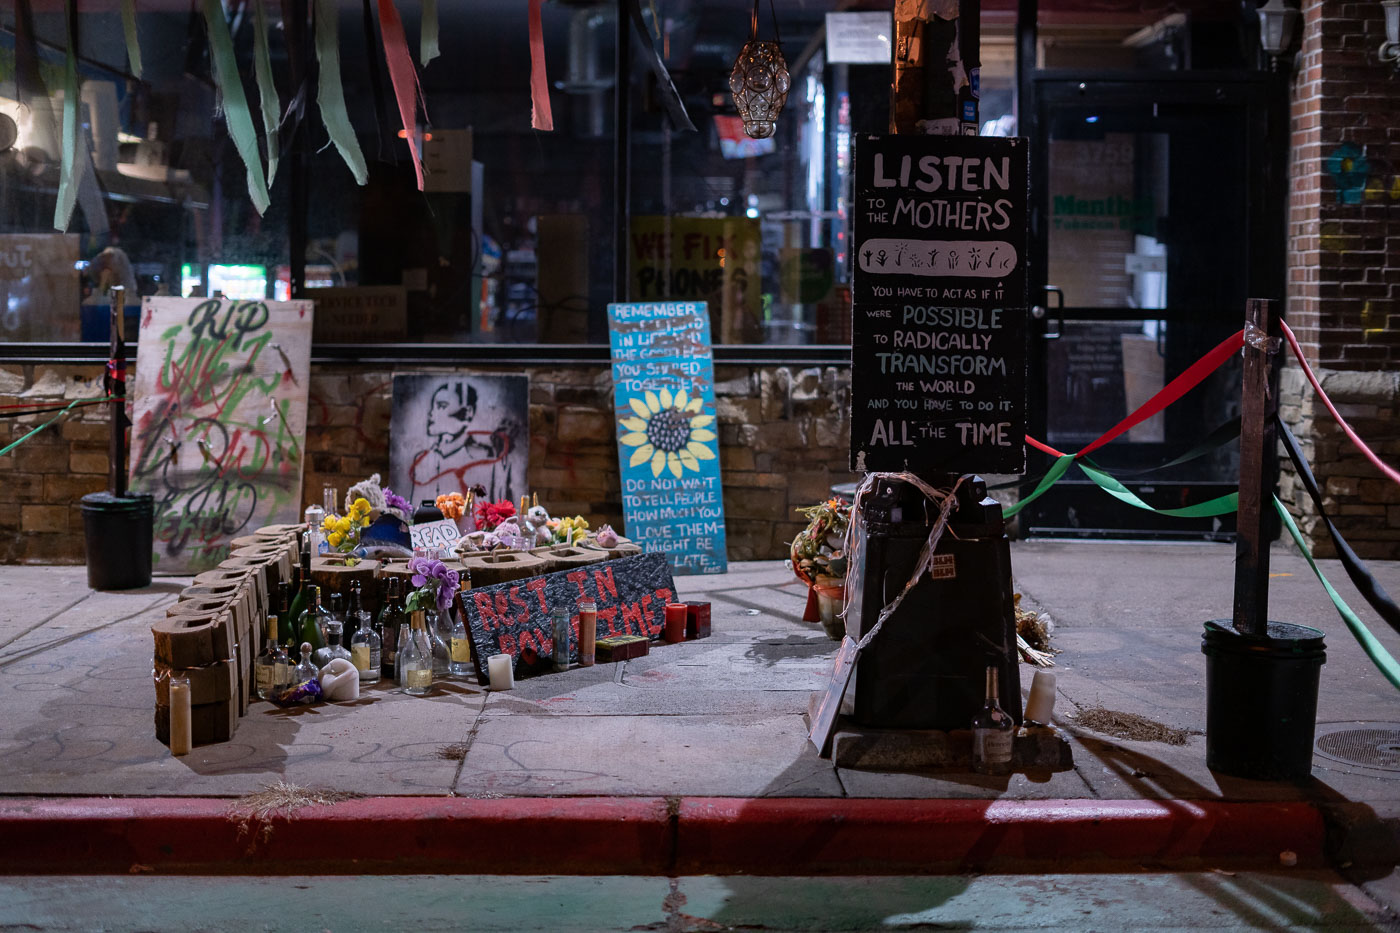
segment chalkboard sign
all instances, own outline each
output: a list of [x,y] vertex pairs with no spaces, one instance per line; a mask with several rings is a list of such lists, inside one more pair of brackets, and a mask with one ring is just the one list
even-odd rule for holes
[[554,650],[550,614],[556,606],[570,610],[572,630],[570,660],[577,661],[578,639],[577,602],[587,596],[597,603],[597,638],[635,634],[657,640],[664,630],[664,605],[675,600],[674,582],[664,554],[648,553],[470,590],[462,594],[462,602],[473,647],[477,678],[486,683],[485,658],[502,652],[518,659],[527,652],[538,658],[552,658]]
[[1020,472],[1024,469],[1026,326],[1027,141],[1019,138],[890,135],[858,137],[856,147],[856,197],[854,225],[852,424],[851,465],[855,471]]

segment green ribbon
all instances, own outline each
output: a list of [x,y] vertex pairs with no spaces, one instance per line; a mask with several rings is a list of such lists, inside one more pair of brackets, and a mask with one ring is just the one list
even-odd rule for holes
[[260,216],[264,213],[270,202],[259,150],[256,131],[244,92],[231,37],[220,0],[202,0],[203,13],[208,30],[215,81],[221,95],[226,124],[236,148],[246,167],[249,194],[255,209]]
[[75,167],[77,159],[79,86],[76,59],[76,25],[73,0],[65,0],[64,5],[67,45],[64,75],[64,104],[62,124],[62,145],[59,183],[54,214],[54,229],[61,231],[67,231],[76,201]]
[[1290,535],[1328,594],[1339,614],[1368,657],[1393,686],[1400,688],[1400,664],[1376,638],[1337,592],[1320,570],[1291,515],[1278,498],[1274,496],[1273,503]]
[[348,117],[341,77],[341,65],[338,44],[338,12],[335,0],[315,0],[315,43],[320,70],[317,102],[328,134],[359,185],[366,185],[368,176],[366,164]]
[[267,186],[271,189],[276,174],[279,157],[278,129],[280,117],[280,102],[273,77],[270,55],[265,0],[254,0],[255,30],[254,66],[260,101],[260,108],[267,148]]
[[1058,481],[1075,462],[1074,455],[1067,454],[1058,458],[1033,491],[1005,510],[1004,517],[1009,518],[1016,514],[1029,503],[1040,496]]
[[139,79],[142,75],[142,65],[140,48],[138,40],[137,27],[134,0],[121,0],[121,16],[130,66],[133,76]]
[[1189,518],[1210,517],[1234,513],[1238,508],[1238,493],[1234,492],[1220,497],[1185,507],[1168,509],[1160,509],[1150,506],[1129,490],[1114,477],[1084,462],[1080,462],[1079,466],[1092,481],[1102,489],[1121,501],[1132,506],[1166,516]]
[[439,40],[439,21],[437,5],[437,0],[423,0],[422,5],[420,40],[420,62],[424,67],[432,60],[440,55]]
[[55,416],[6,446],[0,449],[0,456],[7,454],[35,435],[52,425],[64,417],[76,406],[116,400],[116,395],[93,399],[75,399],[59,411]]

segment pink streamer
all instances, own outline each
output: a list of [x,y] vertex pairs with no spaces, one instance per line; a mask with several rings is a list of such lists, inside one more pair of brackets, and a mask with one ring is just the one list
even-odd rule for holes
[[1318,396],[1346,435],[1352,442],[1383,474],[1396,483],[1400,483],[1400,473],[1379,459],[1352,429],[1342,417],[1324,391],[1305,358],[1294,333],[1286,323],[1280,322],[1283,332],[1289,343],[1305,374]]
[[550,131],[554,129],[545,63],[541,16],[541,0],[529,0],[529,31],[531,62],[532,127],[537,130]]
[[[417,104],[423,97],[401,20],[392,0],[379,0],[378,7],[386,60],[404,130],[413,157],[418,189],[424,190],[424,173],[417,131]],[[424,111],[426,120],[426,104],[424,100]]]

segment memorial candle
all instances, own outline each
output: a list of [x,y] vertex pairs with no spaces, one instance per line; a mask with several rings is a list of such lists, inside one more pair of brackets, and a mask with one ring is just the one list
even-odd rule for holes
[[490,656],[487,660],[489,684],[492,690],[509,690],[513,688],[513,656],[504,653]]
[[685,631],[688,613],[688,607],[684,604],[668,604],[665,608],[665,621],[664,640],[668,643],[675,643],[683,641],[685,637]]
[[597,605],[593,599],[585,599],[578,602],[579,622],[579,666],[591,666],[595,665]]
[[172,754],[178,756],[188,754],[192,746],[192,718],[190,684],[186,676],[171,676],[169,686],[169,702],[170,726],[169,747]]

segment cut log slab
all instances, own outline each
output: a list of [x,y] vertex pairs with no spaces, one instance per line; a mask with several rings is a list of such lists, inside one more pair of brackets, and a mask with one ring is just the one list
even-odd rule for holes
[[311,578],[314,584],[321,587],[324,595],[333,592],[344,594],[348,598],[352,581],[360,581],[362,594],[369,594],[375,591],[375,581],[380,565],[379,560],[363,559],[353,566],[347,566],[342,563],[336,563],[336,558],[317,557],[312,560]]
[[512,581],[538,575],[544,572],[545,563],[538,557],[528,552],[516,551],[499,551],[483,556],[472,556],[464,559],[461,564],[469,571],[472,586],[478,588]]
[[153,678],[158,706],[169,706],[169,679],[172,674],[188,677],[192,705],[237,701],[238,673],[232,660],[221,661],[204,667],[180,669],[170,667],[156,659],[153,668]]
[[154,658],[172,668],[192,668],[204,666],[236,657],[232,613],[221,611],[172,615],[152,625]]
[[574,569],[574,568],[602,562],[608,558],[606,552],[593,548],[585,548],[568,545],[553,545],[553,546],[535,549],[529,552],[546,563],[546,567],[537,572],[542,574]]
[[[232,700],[191,706],[192,743],[196,746],[228,741],[235,733],[238,722],[237,703]],[[154,718],[157,740],[169,746],[169,707],[157,704]]]

